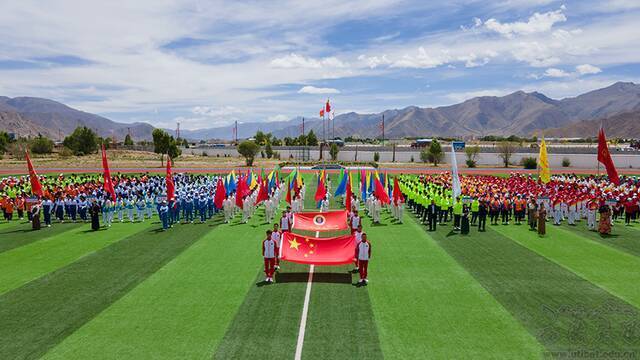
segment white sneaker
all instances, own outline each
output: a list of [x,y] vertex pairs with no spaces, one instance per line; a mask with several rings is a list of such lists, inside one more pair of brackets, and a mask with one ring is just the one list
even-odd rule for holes
[[364,279],[364,282],[368,284],[368,279]]

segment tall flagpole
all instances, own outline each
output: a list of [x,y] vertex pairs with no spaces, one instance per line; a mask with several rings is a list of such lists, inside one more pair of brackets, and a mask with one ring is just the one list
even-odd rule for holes
[[385,132],[384,114],[382,114],[382,146],[384,146],[385,135],[384,130]]

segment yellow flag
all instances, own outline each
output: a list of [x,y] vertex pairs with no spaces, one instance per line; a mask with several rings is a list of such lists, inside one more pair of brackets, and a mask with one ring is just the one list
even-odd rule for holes
[[541,142],[538,162],[540,171],[539,175],[541,182],[547,184],[550,180],[550,170],[548,161],[547,150],[546,144],[544,138],[543,138]]

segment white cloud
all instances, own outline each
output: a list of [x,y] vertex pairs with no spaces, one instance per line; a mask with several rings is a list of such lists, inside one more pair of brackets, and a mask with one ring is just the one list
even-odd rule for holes
[[563,7],[561,9],[544,13],[535,13],[529,18],[527,22],[521,22],[502,23],[494,18],[491,18],[484,22],[484,26],[488,29],[507,37],[511,37],[515,35],[527,35],[549,31],[557,22],[565,22],[567,19],[563,12]]
[[389,65],[393,62],[387,57],[386,53],[381,56],[367,56],[363,54],[358,56],[358,60],[362,62],[368,67],[371,69],[374,69],[382,65]]
[[595,74],[602,72],[603,71],[599,68],[595,66],[588,64],[584,64],[576,66],[576,70],[580,75]]
[[267,120],[269,122],[274,122],[285,121],[290,120],[291,117],[288,116],[283,114],[276,114],[278,115],[273,115],[268,117]]
[[550,68],[545,71],[544,76],[547,77],[559,78],[572,76],[571,75],[571,74],[563,70],[555,68]]
[[333,68],[345,68],[349,65],[335,57],[328,57],[317,59],[300,55],[293,53],[279,58],[274,59],[269,63],[272,67],[289,69],[287,68],[305,68],[310,69]]
[[391,67],[398,68],[420,68],[424,69],[437,67],[446,63],[451,59],[446,49],[437,53],[431,54],[426,51],[424,47],[418,47],[418,55],[412,55],[406,54],[391,64]]
[[303,94],[338,94],[341,92],[337,89],[333,88],[326,88],[310,86],[303,86],[298,92],[298,93]]

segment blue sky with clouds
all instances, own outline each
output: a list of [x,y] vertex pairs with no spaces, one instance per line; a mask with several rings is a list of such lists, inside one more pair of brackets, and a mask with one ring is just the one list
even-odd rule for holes
[[183,128],[195,129],[225,125],[237,121],[271,121],[315,116],[325,100],[331,97],[336,114],[349,111],[374,112],[413,105],[426,107],[451,104],[479,95],[503,95],[517,90],[538,91],[555,98],[573,96],[620,81],[640,81],[640,2],[627,0],[595,1],[509,0],[495,1],[455,0],[440,4],[436,2],[399,0],[339,1],[192,1],[154,0],[122,1],[21,1],[3,3],[0,23],[0,96],[33,96],[49,98],[123,122],[145,121],[158,126],[173,128],[178,120]]

